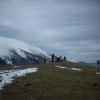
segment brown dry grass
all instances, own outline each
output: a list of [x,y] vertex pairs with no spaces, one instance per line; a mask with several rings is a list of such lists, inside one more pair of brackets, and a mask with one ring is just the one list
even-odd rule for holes
[[[3,90],[0,90],[0,100],[100,100],[100,75],[97,75],[96,72],[100,71],[100,69],[99,68],[91,67],[74,63],[70,62],[59,62],[55,63],[50,63],[38,65],[34,65],[26,66],[21,67],[21,68],[34,67],[38,67],[38,71],[34,73],[28,74],[24,77],[18,77],[14,79],[17,81],[19,82],[15,84],[15,80],[13,83],[6,86],[5,86]],[[70,68],[79,68],[83,70],[81,71],[69,70],[66,68],[63,69],[55,67],[55,65],[64,66]]]

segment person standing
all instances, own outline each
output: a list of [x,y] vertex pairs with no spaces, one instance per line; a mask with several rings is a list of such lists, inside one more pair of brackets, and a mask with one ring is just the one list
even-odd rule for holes
[[60,62],[62,62],[62,56],[60,56]]
[[98,67],[99,67],[99,63],[100,63],[98,59],[97,62]]
[[44,63],[46,63],[46,56],[44,59]]
[[66,61],[66,57],[64,55],[64,61]]
[[52,62],[54,62],[54,53],[52,56]]

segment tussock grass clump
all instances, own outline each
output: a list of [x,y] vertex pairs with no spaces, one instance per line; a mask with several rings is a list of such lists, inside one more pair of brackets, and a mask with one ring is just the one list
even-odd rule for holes
[[[54,63],[49,63],[37,65],[24,66],[20,68],[37,67],[38,69],[38,71],[34,73],[27,74],[26,76],[22,77],[16,77],[12,84],[6,85],[3,90],[0,90],[0,100],[99,100],[100,98],[100,75],[97,75],[96,72],[100,72],[100,70],[99,68],[91,67],[71,62],[58,62]],[[69,68],[78,68],[82,70],[80,71],[76,70],[72,70]],[[68,67],[66,68],[58,68],[54,65]]]

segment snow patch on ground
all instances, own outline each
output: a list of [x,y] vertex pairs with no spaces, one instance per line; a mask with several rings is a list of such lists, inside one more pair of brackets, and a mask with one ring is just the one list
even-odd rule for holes
[[66,68],[68,67],[59,66],[55,65],[55,67],[62,68]]
[[19,69],[15,70],[0,70],[0,89],[3,89],[4,85],[12,83],[13,79],[14,81],[13,77],[14,77],[24,76],[29,73],[36,72],[38,68],[26,68],[28,69],[18,70]]
[[62,68],[67,68],[68,69],[81,71],[81,69],[77,68],[70,68],[62,66],[59,66],[55,65],[55,67]]
[[69,68],[69,69],[81,71],[81,69],[77,68]]
[[96,72],[96,74],[100,74],[100,72]]

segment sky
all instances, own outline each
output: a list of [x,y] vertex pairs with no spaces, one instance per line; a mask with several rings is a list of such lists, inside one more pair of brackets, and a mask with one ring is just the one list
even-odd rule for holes
[[78,61],[95,62],[99,59],[100,61],[100,0],[0,0],[0,36],[16,39],[33,45],[49,53],[53,54],[53,53],[57,56],[66,56],[67,60],[76,62]]

